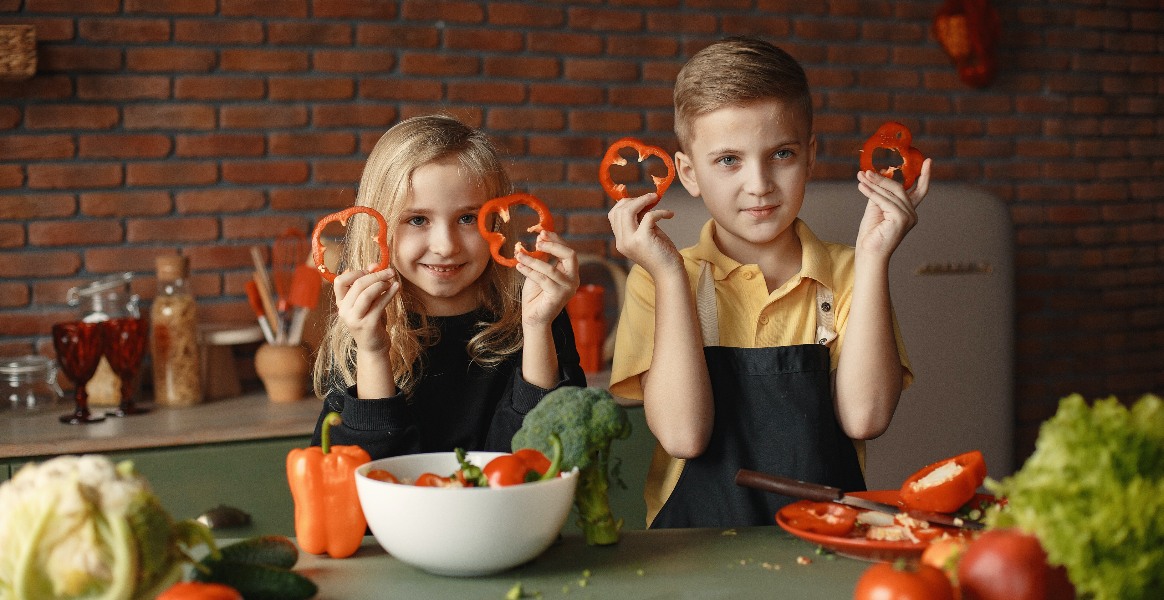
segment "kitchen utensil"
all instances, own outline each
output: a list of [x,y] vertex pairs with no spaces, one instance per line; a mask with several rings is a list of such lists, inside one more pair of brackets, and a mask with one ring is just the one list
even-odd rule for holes
[[53,324],[52,328],[53,342],[62,371],[75,385],[75,409],[73,413],[61,416],[59,421],[69,424],[83,424],[103,421],[106,417],[92,415],[88,406],[88,396],[84,386],[92,377],[103,354],[104,340],[104,329],[100,323],[88,323],[76,321]]
[[322,280],[315,269],[305,264],[300,264],[295,267],[291,283],[288,301],[293,310],[292,319],[288,333],[288,343],[294,345],[301,343],[303,329],[308,315],[317,305]]
[[261,330],[267,343],[275,343],[275,336],[265,312],[256,280],[247,281],[245,288],[249,303],[256,317]]
[[120,401],[118,407],[106,412],[107,416],[120,417],[146,413],[149,409],[137,406],[134,398],[136,381],[147,346],[149,330],[147,320],[140,317],[119,317],[100,323],[105,330],[104,356],[112,369],[120,379]]
[[282,326],[275,302],[273,286],[271,279],[260,249],[256,246],[252,246],[250,250],[255,269],[253,279],[257,286],[264,312],[273,332],[276,343],[282,343]]
[[979,522],[948,514],[925,511],[908,510],[901,506],[874,501],[849,494],[837,488],[754,471],[740,468],[735,479],[737,485],[788,496],[822,502],[831,502],[851,506],[855,508],[893,514],[905,513],[914,518],[941,525],[974,530],[982,529],[983,525]]
[[282,314],[290,310],[290,297],[292,293],[294,273],[310,254],[310,243],[305,232],[295,228],[289,228],[276,238],[273,247],[272,269],[278,309]]

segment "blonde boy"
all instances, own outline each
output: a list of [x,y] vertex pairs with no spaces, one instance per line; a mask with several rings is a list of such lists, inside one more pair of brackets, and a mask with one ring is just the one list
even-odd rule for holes
[[623,314],[619,322],[611,388],[616,394],[643,400],[648,425],[658,441],[645,492],[650,527],[772,525],[774,512],[792,499],[741,488],[733,483],[737,469],[747,468],[855,490],[865,488],[854,440],[875,438],[887,429],[902,390],[912,377],[889,297],[888,266],[891,255],[917,219],[915,209],[929,187],[930,161],[926,160],[916,187],[907,192],[899,183],[870,171],[857,174],[857,189],[869,199],[854,248],[820,241],[798,217],[816,153],[811,97],[803,69],[789,54],[759,39],[735,38],[716,43],[696,54],[679,73],[674,91],[675,128],[681,150],[674,155],[678,177],[691,195],[702,198],[711,216],[695,246],[679,251],[656,223],[673,215],[664,203],[640,216],[655,194],[621,201],[608,213],[619,251],[636,263],[629,277]]

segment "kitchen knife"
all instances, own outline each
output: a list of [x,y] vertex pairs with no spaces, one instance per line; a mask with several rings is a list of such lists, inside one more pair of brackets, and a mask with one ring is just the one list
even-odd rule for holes
[[737,485],[788,496],[822,502],[832,502],[862,509],[892,514],[904,513],[913,518],[936,524],[966,529],[979,530],[984,527],[980,522],[959,517],[954,515],[927,511],[909,510],[899,506],[874,501],[846,494],[838,488],[788,478],[740,468],[734,481]]

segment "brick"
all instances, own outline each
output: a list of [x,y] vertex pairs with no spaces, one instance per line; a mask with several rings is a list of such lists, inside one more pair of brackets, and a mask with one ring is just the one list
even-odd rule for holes
[[[190,263],[199,265],[199,269],[218,271],[233,269],[246,269],[245,281],[250,281],[253,268],[253,262],[248,245],[216,245],[212,246],[197,246],[185,249],[183,254],[190,258]],[[239,286],[239,293],[243,293],[245,283]]]
[[562,130],[566,125],[565,118],[561,110],[534,108],[492,108],[487,115],[486,121],[488,129],[507,130],[517,130],[526,129],[532,131],[539,131]]
[[512,180],[519,189],[526,187],[533,183],[555,183],[562,180],[564,169],[564,163],[559,160],[537,160],[523,159],[508,165],[508,171]]
[[612,31],[642,31],[644,21],[643,14],[639,11],[582,7],[571,7],[567,9],[568,25],[569,30]]
[[67,73],[88,72],[104,72],[119,71],[123,65],[123,50],[119,48],[108,48],[88,46],[64,46],[53,44],[47,44],[38,49],[37,73],[63,72]]
[[278,188],[270,190],[270,207],[275,210],[314,210],[331,212],[353,205],[355,198],[355,189],[349,186],[339,187],[321,187],[306,188],[299,186],[291,188]]
[[170,82],[167,77],[147,76],[93,75],[77,77],[77,98],[91,100],[113,100],[118,101],[135,100],[164,99],[169,96]]
[[535,157],[572,157],[590,160],[605,153],[607,146],[601,138],[593,137],[545,135],[530,135],[528,155]]
[[217,217],[171,217],[161,219],[127,219],[126,235],[129,242],[133,243],[185,241],[190,242],[215,240],[219,238],[219,226]]
[[359,24],[356,30],[356,43],[358,47],[384,46],[395,48],[437,48],[440,44],[440,34],[435,28],[423,26],[414,26],[390,24]]
[[274,155],[305,156],[318,155],[335,155],[350,154],[354,152],[356,148],[355,137],[349,133],[293,133],[278,132],[268,135],[269,154]]
[[508,2],[491,2],[486,4],[487,20],[491,25],[506,27],[513,27],[521,29],[558,27],[565,23],[565,12],[560,8],[526,3]]
[[648,82],[664,82],[669,85],[673,85],[683,64],[681,61],[648,61],[642,65],[642,80]]
[[25,246],[27,242],[25,234],[24,225],[13,223],[0,223],[0,248],[13,248]]
[[567,79],[573,81],[598,81],[605,82],[618,81],[622,82],[635,81],[639,79],[639,68],[638,63],[628,60],[588,59],[565,59],[564,64],[564,74]]
[[71,41],[76,37],[75,17],[59,18],[43,17],[21,19],[21,23],[33,24],[36,28],[37,43]]
[[646,30],[652,32],[688,34],[689,35],[699,34],[708,35],[715,33],[718,27],[718,23],[715,15],[707,14],[649,12],[646,17]]
[[133,130],[154,129],[177,130],[207,130],[215,127],[215,111],[213,107],[205,104],[181,103],[171,103],[167,104],[133,104],[124,106],[124,128]]
[[0,137],[0,156],[9,161],[57,159],[72,157],[75,151],[75,143],[72,135],[9,135]]
[[308,123],[308,110],[302,106],[282,106],[266,104],[251,105],[223,106],[220,110],[221,127],[232,129],[261,129],[302,127]]
[[168,15],[214,15],[217,9],[217,0],[125,0],[124,12],[128,14],[149,13]]
[[263,79],[246,76],[220,76],[214,75],[196,76],[180,76],[174,78],[174,98],[180,100],[259,100],[264,97],[266,90]]
[[312,109],[312,121],[317,128],[344,127],[388,127],[396,121],[396,110],[392,106],[380,104],[348,104],[315,104]]
[[22,119],[23,115],[22,111],[18,108],[14,106],[0,106],[0,129],[12,129],[19,125]]
[[667,36],[647,35],[632,35],[630,36],[608,36],[607,47],[608,53],[613,56],[642,58],[653,57],[672,57],[677,55],[679,51],[679,41]]
[[[17,279],[25,279],[72,275],[78,272],[81,263],[80,258],[76,252],[66,251],[15,251],[13,252],[0,252],[0,278]],[[1,326],[0,331],[8,331]]]
[[215,163],[209,162],[172,161],[140,162],[129,163],[126,167],[126,184],[130,186],[177,186],[208,185],[218,181],[218,167]]
[[563,83],[533,83],[529,86],[529,101],[533,104],[568,105],[592,105],[602,103],[605,99],[605,92],[600,86]]
[[47,247],[58,246],[81,246],[114,244],[123,240],[122,226],[119,222],[111,220],[93,220],[71,221],[39,221],[28,224],[28,239],[30,245]]
[[341,78],[322,78],[318,77],[306,78],[273,77],[268,80],[268,93],[271,100],[282,101],[335,100],[352,98],[354,94],[354,84],[352,80]]
[[396,65],[396,58],[394,52],[384,51],[344,50],[315,50],[312,55],[312,67],[315,72],[328,73],[386,73],[392,71]]
[[270,215],[223,216],[222,223],[222,237],[227,240],[259,240],[264,244],[280,233],[290,229],[307,230],[307,220],[298,216]]
[[219,67],[222,71],[231,72],[231,71],[260,73],[265,72],[276,72],[280,73],[306,71],[309,67],[308,52],[295,50],[237,49],[221,50]]
[[527,94],[526,86],[522,83],[510,82],[476,81],[458,82],[454,81],[449,83],[447,87],[447,96],[450,101],[489,104],[520,104],[525,102]]
[[217,59],[216,54],[213,50],[190,48],[131,48],[126,50],[126,65],[130,71],[171,73],[172,72],[208,72],[215,67]]
[[[778,39],[789,36],[792,31],[792,27],[787,18],[781,17],[768,17],[753,15],[744,15],[725,15],[721,18],[722,28],[725,34],[732,35],[770,36]],[[838,30],[838,38],[845,39],[846,29],[844,24],[834,23]]]
[[293,22],[278,22],[268,24],[268,43],[275,45],[314,46],[346,46],[351,45],[353,38],[353,30],[350,25],[343,23]]
[[329,184],[339,183],[356,184],[359,180],[366,161],[362,159],[313,160],[312,167],[314,182]]
[[419,79],[408,79],[396,78],[388,79],[379,78],[360,81],[360,97],[377,100],[432,101],[439,101],[443,96],[443,85],[438,81]]
[[174,19],[174,42],[197,43],[215,45],[248,44],[257,44],[264,42],[264,33],[263,24],[258,21],[228,20],[221,19],[205,20],[192,20]]
[[481,60],[474,56],[436,53],[403,52],[400,58],[400,72],[407,75],[435,76],[440,77],[446,76],[469,75],[479,73],[481,69]]
[[914,114],[935,113],[944,115],[951,113],[949,100],[941,95],[931,94],[914,94],[903,93],[892,96],[891,110],[896,113]]
[[116,14],[119,9],[119,0],[91,0],[79,4],[72,0],[25,0],[25,10],[32,13],[69,13],[92,14]]
[[657,86],[636,85],[627,87],[617,86],[612,86],[609,90],[610,103],[615,107],[655,107],[669,109],[673,108],[673,92],[671,87]]
[[46,311],[42,309],[34,312],[20,311],[12,311],[0,315],[0,330],[10,335],[21,336],[44,335],[51,331],[52,325],[59,322],[77,319],[76,314],[74,310],[60,311]]
[[31,298],[31,294],[28,286],[22,283],[14,283],[0,282],[0,308],[15,308],[28,306]]
[[118,124],[120,118],[118,109],[114,106],[58,104],[60,105],[32,105],[25,107],[24,125],[30,129],[66,129],[71,130],[86,129],[109,129]]
[[9,220],[30,221],[43,218],[64,217],[76,214],[76,200],[72,194],[35,194],[23,193],[19,195],[10,195],[0,196],[0,220]]
[[36,189],[104,188],[117,186],[121,184],[123,179],[123,172],[120,164],[35,164],[27,166],[28,187]]
[[224,161],[222,165],[222,174],[223,180],[231,183],[244,185],[257,184],[286,184],[303,183],[307,181],[309,173],[307,164],[300,161],[273,161]]
[[517,56],[513,57],[492,56],[484,58],[483,73],[488,77],[516,78],[524,80],[545,79],[558,78],[563,72],[558,58],[544,57]]
[[397,3],[378,0],[312,0],[312,15],[316,18],[382,19],[394,19],[397,15]]
[[80,198],[80,209],[82,214],[93,217],[158,216],[168,214],[172,208],[172,204],[169,193],[165,191],[127,191],[81,193]]
[[259,134],[214,133],[208,134],[182,134],[175,137],[175,156],[182,157],[215,157],[238,156],[251,157],[264,155],[265,143],[263,136]]
[[434,21],[441,21],[457,23],[481,23],[484,19],[484,11],[480,3],[449,0],[438,2],[430,2],[426,0],[404,0],[401,4],[400,15],[407,20]]
[[95,42],[117,43],[131,45],[165,42],[169,40],[171,32],[169,21],[164,19],[150,19],[120,18],[118,19],[82,19],[78,22],[77,29],[79,37],[85,40]]
[[267,0],[220,0],[220,15],[226,17],[261,17],[284,18],[304,18],[308,16],[307,0],[281,0],[277,2],[271,2]]
[[160,158],[166,156],[170,153],[172,146],[171,140],[168,136],[148,134],[83,134],[78,137],[78,156],[86,158]]
[[877,92],[861,92],[833,91],[824,94],[826,107],[834,111],[888,112],[890,108],[890,99],[888,94]]
[[525,35],[520,31],[508,31],[492,29],[450,29],[445,32],[444,47],[449,50],[463,50],[485,52],[519,52],[525,48]]
[[572,55],[596,55],[603,52],[605,46],[603,37],[597,34],[556,31],[539,31],[534,30],[526,32],[527,38],[528,50],[534,52],[559,53],[566,47]]
[[265,194],[259,190],[236,188],[212,188],[197,190],[184,190],[176,193],[175,204],[178,214],[208,214],[249,212],[262,209],[266,203]]

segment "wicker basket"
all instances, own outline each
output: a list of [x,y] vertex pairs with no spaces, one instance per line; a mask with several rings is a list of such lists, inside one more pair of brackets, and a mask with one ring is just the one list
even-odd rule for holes
[[37,64],[35,27],[31,25],[0,25],[0,80],[21,80],[30,78],[35,74]]

